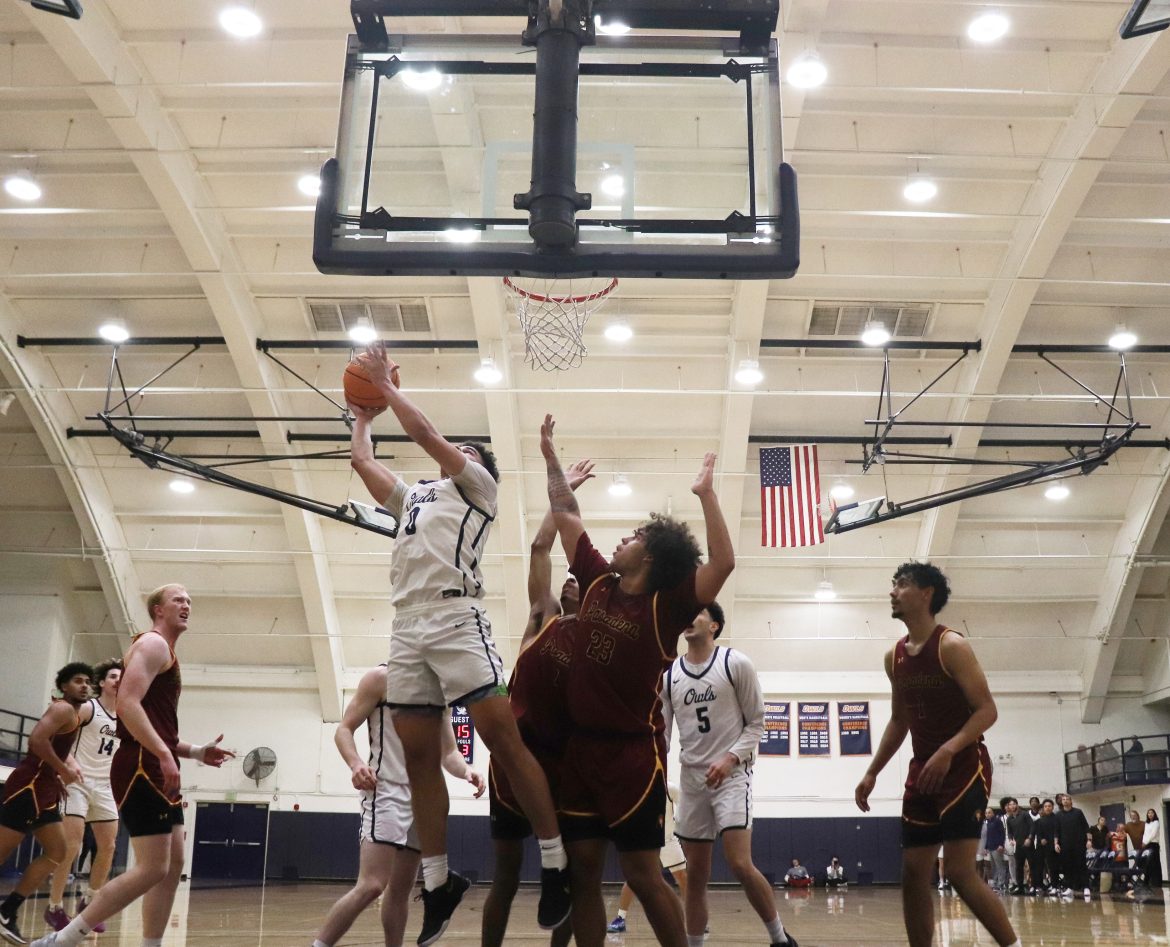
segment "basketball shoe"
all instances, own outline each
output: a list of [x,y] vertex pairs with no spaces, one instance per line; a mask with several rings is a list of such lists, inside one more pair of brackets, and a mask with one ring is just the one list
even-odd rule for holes
[[454,872],[449,872],[446,882],[438,888],[432,891],[424,889],[421,895],[424,907],[424,919],[417,941],[418,947],[426,947],[440,939],[447,928],[454,912],[470,885],[469,880]]

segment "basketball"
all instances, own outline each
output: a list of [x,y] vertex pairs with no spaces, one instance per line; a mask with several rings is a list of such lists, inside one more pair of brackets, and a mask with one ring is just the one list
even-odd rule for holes
[[343,376],[343,385],[346,401],[357,406],[367,408],[384,408],[388,406],[388,401],[382,390],[371,381],[364,367],[359,360],[355,358],[348,363]]

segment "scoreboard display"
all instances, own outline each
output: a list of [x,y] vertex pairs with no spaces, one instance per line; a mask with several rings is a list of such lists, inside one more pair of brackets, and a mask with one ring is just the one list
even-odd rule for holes
[[451,721],[457,745],[466,762],[471,765],[473,761],[473,728],[470,716],[466,706],[457,705],[452,708]]

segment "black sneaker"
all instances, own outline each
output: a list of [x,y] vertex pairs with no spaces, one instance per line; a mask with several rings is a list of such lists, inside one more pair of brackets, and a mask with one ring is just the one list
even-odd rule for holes
[[418,947],[427,947],[439,940],[445,931],[455,910],[471,884],[468,880],[455,872],[449,872],[446,882],[438,888],[432,891],[423,890],[422,897],[424,908],[424,917],[422,927],[417,940]]
[[785,933],[786,939],[781,942],[774,942],[770,947],[798,947],[796,939],[792,936],[790,932],[786,931]]
[[28,943],[19,929],[15,915],[8,915],[0,912],[0,936],[11,943],[19,945],[24,945]]
[[568,868],[560,869],[544,868],[541,872],[541,892],[538,908],[538,926],[544,930],[552,930],[560,926],[569,916],[571,912],[570,876]]

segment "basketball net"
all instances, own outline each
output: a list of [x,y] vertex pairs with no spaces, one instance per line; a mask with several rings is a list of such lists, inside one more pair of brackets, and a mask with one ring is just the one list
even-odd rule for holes
[[505,276],[503,282],[506,290],[514,301],[516,312],[525,335],[525,359],[531,368],[549,371],[579,367],[588,353],[584,338],[584,330],[590,316],[601,307],[619,283],[616,278],[557,279],[513,278]]

